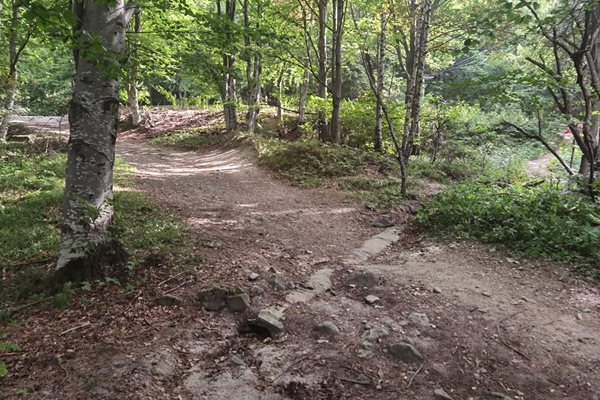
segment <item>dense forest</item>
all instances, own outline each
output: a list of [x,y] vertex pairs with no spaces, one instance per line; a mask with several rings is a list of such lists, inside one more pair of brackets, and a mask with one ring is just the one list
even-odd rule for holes
[[0,398],[14,398],[367,399],[411,398],[420,399],[598,399],[600,291],[600,0],[0,0]]

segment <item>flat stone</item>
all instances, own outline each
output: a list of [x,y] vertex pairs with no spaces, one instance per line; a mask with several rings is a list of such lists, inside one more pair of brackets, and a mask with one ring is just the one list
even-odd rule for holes
[[238,355],[234,355],[229,359],[227,363],[230,368],[235,369],[244,369],[246,368],[246,364],[244,360],[239,356]]
[[371,224],[372,227],[383,228],[389,228],[394,226],[395,224],[387,218],[383,217],[378,219]]
[[287,289],[288,282],[287,284],[287,282],[283,276],[279,274],[274,274],[269,277],[268,282],[269,286],[278,291],[282,291]]
[[441,289],[438,287],[433,287],[432,289],[433,293],[439,294],[442,293]]
[[241,293],[231,296],[227,297],[226,301],[229,311],[234,312],[242,312],[248,309],[250,305],[250,300],[249,296],[245,293]]
[[498,399],[503,400],[513,400],[512,398],[508,396],[503,393],[497,392],[491,392],[490,395],[491,396]]
[[250,295],[254,297],[257,297],[262,295],[263,293],[264,295],[264,290],[261,286],[255,285],[250,288]]
[[422,354],[412,345],[408,343],[404,342],[398,342],[390,345],[388,349],[390,354],[395,358],[403,362],[408,363],[413,363],[422,361],[424,358]]
[[335,336],[333,335],[338,335],[340,332],[339,328],[331,321],[326,321],[319,323],[315,328],[316,331],[321,334]]
[[269,309],[264,309],[259,311],[257,319],[256,324],[263,327],[267,329],[272,336],[276,336],[281,334],[284,330],[284,326],[279,317],[276,313]]
[[169,307],[176,306],[180,306],[183,304],[183,300],[180,298],[176,296],[168,294],[160,296],[157,300],[157,304],[161,306],[165,306]]
[[358,352],[358,357],[364,359],[370,359],[374,357],[375,355],[375,349],[373,343],[367,341],[363,341]]
[[259,276],[257,273],[252,272],[249,276],[248,278],[250,281],[254,281],[258,280]]
[[225,287],[217,286],[208,286],[201,289],[199,293],[199,299],[204,307],[208,310],[213,311],[217,311],[223,308],[226,304],[226,299],[229,295],[229,291]]
[[389,331],[386,328],[382,327],[377,327],[366,330],[363,334],[361,338],[368,342],[374,342],[389,335]]
[[376,296],[372,295],[369,295],[365,297],[365,302],[368,304],[374,304],[380,301],[380,298]]
[[434,390],[434,399],[439,400],[452,400],[454,399],[443,390],[444,389],[439,388]]
[[174,375],[177,371],[177,369],[173,363],[166,359],[161,359],[154,362],[151,368],[151,373],[160,379],[165,379],[169,378]]
[[431,327],[431,324],[429,319],[427,315],[423,313],[412,313],[408,315],[408,320],[412,323],[421,327],[426,328]]
[[379,283],[380,279],[380,274],[372,270],[362,270],[353,273],[348,279],[347,282],[348,285],[355,285],[361,288],[371,288],[375,286]]

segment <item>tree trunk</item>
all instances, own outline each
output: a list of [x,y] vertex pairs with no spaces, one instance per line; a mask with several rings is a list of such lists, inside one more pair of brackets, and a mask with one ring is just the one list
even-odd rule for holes
[[380,30],[377,51],[377,59],[376,94],[377,101],[376,108],[376,123],[374,135],[374,150],[378,152],[383,152],[383,146],[382,130],[383,122],[383,101],[384,79],[385,55],[386,27],[387,29],[387,16],[385,12],[382,12],[380,16]]
[[[238,129],[237,112],[237,95],[235,71],[235,55],[231,53],[223,53],[223,67],[224,71],[223,78],[223,86],[222,97],[224,93],[224,100],[223,102],[225,123],[227,132],[233,132]],[[227,18],[233,23],[235,19],[236,5],[236,0],[225,0],[225,13]],[[232,34],[229,32],[230,28],[226,27],[227,31],[225,35],[227,41],[229,42],[233,40]]]
[[[319,61],[318,78],[318,96],[323,99],[327,99],[328,95],[327,84],[327,67],[328,63],[327,50],[327,30],[328,8],[328,0],[318,0],[318,14],[319,12],[318,31],[319,35],[318,40],[318,57]],[[323,111],[319,111],[318,116],[319,135],[321,140],[326,141],[330,140],[329,124],[328,124],[326,115]]]
[[413,154],[415,139],[419,135],[420,121],[421,102],[423,95],[425,59],[427,53],[429,26],[432,11],[431,0],[423,0],[419,6],[415,18],[415,22],[411,28],[411,54],[407,56],[407,69],[409,75],[407,80],[405,122],[402,139],[402,143],[403,155],[406,161]]
[[277,100],[277,118],[282,127],[284,122],[283,91],[283,79],[285,71],[285,62],[281,68],[279,73],[278,78],[276,83],[278,91]]
[[16,1],[12,1],[12,20],[11,29],[9,37],[9,81],[5,99],[4,108],[5,108],[0,125],[0,140],[5,140],[8,132],[8,129],[11,116],[15,104],[18,82],[18,73],[17,69],[18,57],[19,56],[17,47],[18,35],[16,24],[19,18],[19,7]]
[[[255,41],[256,50],[251,51],[252,45],[252,41],[248,31],[250,30],[249,0],[244,0],[243,4],[244,20],[244,25],[246,32],[244,39],[247,53],[246,58],[247,100],[248,110],[246,114],[246,123],[248,130],[252,132],[255,130],[257,118],[260,110],[259,105],[261,100],[262,74],[261,55],[258,49],[261,44],[260,38]],[[256,25],[257,31],[260,26],[259,22],[263,17],[263,3],[259,1],[257,8],[257,21]]]
[[332,103],[331,132],[330,136],[332,143],[341,144],[341,130],[340,113],[342,90],[342,40],[344,20],[345,6],[344,0],[333,0],[333,31],[332,35],[333,39],[332,46]]
[[[310,80],[310,71],[308,67],[305,67],[304,71],[304,75],[300,90],[300,94],[298,110],[299,117],[298,118],[298,125],[304,125],[306,118],[306,103],[307,99]],[[309,60],[307,60],[305,65],[309,65]]]
[[130,51],[130,57],[131,61],[129,69],[129,80],[127,88],[128,98],[128,104],[130,108],[132,117],[132,127],[138,127],[141,122],[141,117],[138,94],[138,66],[139,60],[137,59],[139,42],[139,35],[141,31],[141,14],[138,12],[135,13],[134,20],[135,43],[132,43],[132,47]]
[[[112,203],[113,191],[112,187],[119,105],[119,92],[118,71],[121,67],[120,58],[124,50],[125,28],[134,11],[132,7],[125,6],[124,0],[115,0],[110,3],[98,0],[82,0],[81,4],[80,26],[76,31],[89,33],[80,36],[81,48],[76,53],[76,72],[73,95],[69,115],[71,131],[68,147],[68,155],[60,255],[55,276],[56,282],[92,280],[106,273],[106,267],[123,267],[126,262],[126,256],[122,247],[111,232],[114,216]],[[93,59],[86,53],[95,43],[99,39],[107,52]]]

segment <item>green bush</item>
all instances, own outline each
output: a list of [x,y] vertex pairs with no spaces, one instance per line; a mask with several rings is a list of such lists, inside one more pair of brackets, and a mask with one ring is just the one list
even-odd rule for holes
[[174,146],[189,149],[197,149],[206,146],[225,146],[234,144],[241,141],[245,138],[243,133],[237,133],[231,134],[223,132],[221,129],[215,128],[214,130],[198,129],[191,129],[179,132],[170,133],[156,137],[150,142],[153,144],[161,144]]
[[313,140],[301,141],[290,143],[275,139],[258,139],[254,141],[257,146],[261,162],[268,166],[285,178],[300,186],[309,187],[318,187],[323,183],[325,178],[331,178],[349,176],[357,173],[369,164],[377,162],[379,156],[365,151],[344,146],[331,145]]
[[[21,145],[3,144],[0,148],[0,264],[8,268],[8,272],[18,274],[16,281],[0,281],[0,299],[28,297],[42,283],[44,270],[39,269],[39,265],[47,264],[58,258],[62,204],[66,162],[66,155],[58,153],[41,154]],[[133,257],[134,263],[140,260],[149,249],[171,250],[180,244],[183,236],[181,229],[173,216],[158,209],[144,194],[133,191],[116,191],[114,198],[116,221],[116,229],[127,250]],[[118,159],[115,168],[115,181],[118,185],[127,183],[131,168]]]
[[460,238],[477,238],[489,243],[498,243],[532,256],[545,256],[558,260],[568,260],[581,262],[593,267],[597,274],[600,260],[600,207],[584,197],[574,194],[566,194],[549,186],[535,188],[511,187],[503,189],[498,187],[469,184],[462,184],[454,187],[440,194],[424,209],[418,215],[418,219],[427,229]]

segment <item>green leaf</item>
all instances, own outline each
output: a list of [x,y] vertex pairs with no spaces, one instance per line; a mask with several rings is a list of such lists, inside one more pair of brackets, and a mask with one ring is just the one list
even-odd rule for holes
[[8,376],[8,370],[4,362],[2,361],[0,361],[0,378],[5,377],[7,374]]

